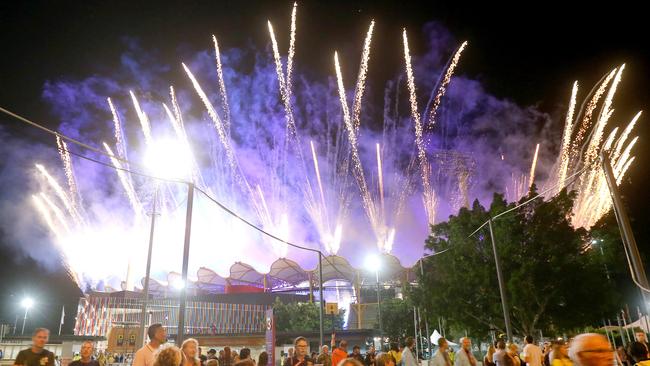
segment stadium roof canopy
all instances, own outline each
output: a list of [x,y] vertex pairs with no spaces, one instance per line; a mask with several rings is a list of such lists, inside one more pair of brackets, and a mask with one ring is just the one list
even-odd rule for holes
[[[280,258],[271,264],[269,273],[260,273],[251,265],[241,262],[236,262],[230,267],[229,276],[225,278],[209,268],[201,267],[197,272],[195,281],[188,280],[187,289],[197,293],[222,293],[232,286],[249,286],[268,291],[309,288],[310,283],[318,287],[319,266],[313,269],[304,269],[295,261],[284,258]],[[323,282],[342,281],[359,285],[376,283],[377,272],[364,268],[355,268],[344,257],[332,255],[323,258],[322,263]],[[402,266],[398,258],[389,254],[380,255],[379,279],[380,283],[395,283],[416,280],[415,271],[420,270],[414,266],[410,268]],[[182,281],[180,273],[170,272],[167,277],[167,281],[159,281],[151,277],[149,287],[151,294],[164,294],[172,291],[175,283]],[[145,278],[141,281],[144,286]]]

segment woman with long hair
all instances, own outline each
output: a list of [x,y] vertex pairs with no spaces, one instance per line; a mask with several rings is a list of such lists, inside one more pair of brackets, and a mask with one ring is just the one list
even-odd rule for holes
[[154,366],[180,366],[182,359],[181,355],[181,351],[176,346],[170,346],[172,347],[167,347],[161,350],[157,355],[154,362]]
[[483,360],[483,362],[484,366],[496,366],[496,364],[493,357],[496,350],[494,346],[495,345],[490,344],[488,348],[487,352]]
[[552,353],[553,358],[551,362],[551,366],[574,366],[571,360],[568,356],[568,347],[566,343],[562,341],[557,341],[553,346],[553,355]]
[[513,365],[516,366],[521,366],[522,362],[519,355],[518,348],[517,344],[511,342],[508,346],[508,355],[510,356],[513,361]]
[[182,358],[182,364],[179,366],[200,366],[200,360],[198,356],[198,351],[199,345],[197,340],[193,338],[189,338],[182,342],[181,348]]
[[265,351],[264,351],[259,355],[258,360],[258,366],[268,366],[269,360],[268,353]]
[[224,349],[223,359],[220,359],[219,362],[220,366],[232,366],[233,362],[232,355],[230,347],[226,346]]

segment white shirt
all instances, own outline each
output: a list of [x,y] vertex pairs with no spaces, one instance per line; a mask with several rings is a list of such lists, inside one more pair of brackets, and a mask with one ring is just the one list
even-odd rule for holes
[[528,366],[541,366],[542,359],[543,355],[541,349],[537,345],[531,344],[527,344],[523,349],[524,359],[528,359]]
[[139,349],[135,354],[132,366],[153,366],[158,349],[154,349],[150,344],[146,344],[146,345]]
[[405,347],[402,353],[402,355],[401,362],[403,366],[417,366],[418,364],[414,356],[413,351],[407,347]]
[[474,365],[478,365],[474,356],[469,351],[469,358],[468,356],[468,352],[466,352],[462,347],[456,354],[455,360],[454,361],[454,365],[457,366],[472,366],[472,362],[470,360],[470,356],[474,361]]
[[432,362],[432,366],[448,366],[446,362],[446,361],[445,357],[443,353],[439,348],[435,353]]

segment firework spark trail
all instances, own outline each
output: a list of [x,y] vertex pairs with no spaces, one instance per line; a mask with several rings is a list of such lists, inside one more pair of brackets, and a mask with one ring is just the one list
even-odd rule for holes
[[572,90],[570,102],[565,122],[565,126],[562,139],[562,145],[560,153],[559,184],[558,191],[561,190],[564,185],[568,171],[570,155],[570,146],[573,129],[573,119],[576,103],[578,88],[578,82],[575,80]]
[[348,140],[349,140],[353,166],[353,172],[357,181],[360,191],[364,208],[373,228],[377,228],[377,224],[374,204],[367,185],[360,158],[358,151],[357,139],[353,123],[351,119],[349,108],[347,103],[345,90],[337,51],[335,52],[334,57],[338,88],[339,90],[339,96],[342,108],[345,126],[348,133]]
[[625,164],[621,169],[618,177],[617,178],[617,185],[620,185],[626,173],[631,165],[635,159],[635,156],[632,156]]
[[49,208],[55,215],[57,219],[63,227],[64,228],[66,232],[70,232],[70,229],[64,214],[62,210],[43,192],[40,192],[40,198],[46,203]]
[[57,239],[61,239],[61,235],[53,220],[49,210],[43,202],[41,198],[36,195],[32,195],[33,204],[34,204],[36,208],[40,213],[50,230],[55,236]]
[[638,136],[631,140],[631,141],[624,150],[621,154],[617,161],[613,162],[614,166],[614,172],[618,174],[620,172],[623,165],[629,158],[632,149],[638,140],[639,138]]
[[203,103],[217,131],[219,138],[226,153],[226,156],[232,172],[234,176],[239,177],[239,179],[243,179],[239,173],[239,167],[234,154],[229,137],[225,130],[223,123],[216,112],[214,107],[200,85],[197,80],[187,66],[183,62],[182,64],[183,68],[190,79],[196,91]]
[[578,155],[579,149],[588,130],[591,124],[593,112],[597,106],[600,99],[607,89],[609,84],[616,74],[617,68],[616,68],[610,72],[600,85],[587,105],[585,111],[580,127],[572,144],[571,155],[571,159],[579,159]]
[[79,196],[75,177],[70,154],[66,143],[57,134],[56,139],[58,149],[64,168],[69,190],[69,196],[71,200],[72,205],[77,212],[81,212],[80,210],[81,206],[78,201]]
[[608,151],[610,150],[615,139],[617,135],[619,127],[615,127],[610,133],[608,137],[603,145],[602,150],[604,151]]
[[294,3],[291,16],[290,37],[290,42],[287,59],[286,76],[286,84],[287,92],[289,99],[291,99],[292,87],[293,60],[295,55],[296,24],[297,2]]
[[326,226],[329,230],[329,217],[327,208],[321,176],[320,171],[319,164],[315,148],[313,141],[310,141],[310,144],[314,166],[315,173],[317,178],[322,207],[322,212],[325,212],[324,216],[326,221]]
[[79,213],[75,209],[70,199],[63,189],[55,179],[49,174],[43,165],[39,164],[35,164],[36,167],[45,178],[50,186],[54,191],[66,208],[68,212],[77,224],[81,224],[82,222]]
[[380,145],[378,142],[376,145],[376,156],[378,172],[378,180],[380,200],[381,214],[382,217],[385,217],[385,206],[384,191],[383,170],[382,166],[381,153]]
[[429,225],[433,225],[435,221],[435,208],[436,204],[435,193],[430,183],[430,168],[427,160],[423,137],[423,128],[420,116],[417,102],[416,91],[413,72],[411,64],[411,59],[408,44],[406,29],[404,29],[403,33],[404,53],[410,104],[412,118],[415,125],[415,140],[423,187],[423,199]]
[[231,125],[230,116],[230,111],[227,94],[226,87],[224,79],[222,66],[217,38],[214,35],[212,36],[215,49],[215,55],[217,71],[218,80],[224,118],[223,119],[226,132],[230,134]]
[[114,133],[116,144],[116,149],[119,157],[123,159],[128,160],[126,148],[126,144],[125,144],[121,121],[118,114],[116,109],[112,102],[111,98],[106,98],[109,105],[113,119],[114,129]]
[[639,111],[625,129],[620,136],[616,142],[613,154],[612,155],[612,160],[617,160],[619,157],[622,149],[626,141],[637,122],[643,111]]
[[142,109],[138,100],[133,92],[134,91],[129,91],[133,104],[136,110],[136,113],[140,122],[147,146],[151,146],[152,142],[151,126],[147,115]]
[[608,121],[612,114],[611,106],[617,89],[617,87],[621,80],[622,73],[625,67],[624,63],[618,70],[613,80],[607,95],[605,99],[598,119],[594,128],[593,135],[590,140],[585,157],[585,163],[588,165],[592,165],[596,163],[599,147],[601,143],[603,134]]
[[361,108],[365,87],[370,55],[372,36],[375,22],[372,20],[365,39],[364,44],[355,91],[352,113],[352,120],[354,124],[355,134],[358,136],[360,125]]
[[538,143],[536,147],[531,167],[529,175],[529,189],[531,188],[534,183],[536,169],[540,144]]
[[435,119],[438,108],[450,82],[454,72],[457,66],[461,56],[468,43],[467,41],[463,42],[454,55],[450,64],[446,71],[443,79],[438,90],[433,102],[426,125],[427,130],[431,130],[435,123]]
[[136,222],[140,222],[142,217],[143,210],[142,206],[133,186],[132,182],[130,178],[123,169],[120,161],[114,157],[115,155],[112,150],[108,144],[104,142],[103,145],[105,149],[109,155],[111,162],[116,169],[116,172],[121,183],[126,193],[133,210],[136,216]]

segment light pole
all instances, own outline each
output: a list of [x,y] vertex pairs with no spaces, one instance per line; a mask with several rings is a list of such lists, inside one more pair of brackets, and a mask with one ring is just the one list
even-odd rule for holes
[[380,291],[379,272],[381,263],[380,258],[376,255],[372,255],[366,258],[366,268],[370,271],[375,271],[376,283],[377,298],[378,306],[378,321],[380,337],[380,348],[384,349],[383,348],[383,332],[381,312],[381,296]]
[[607,279],[611,280],[609,272],[605,258],[603,247],[603,239],[592,239],[591,244],[592,248],[595,244],[599,249],[602,257],[605,271]]
[[22,336],[24,333],[25,327],[28,311],[33,305],[33,300],[30,298],[26,298],[22,300],[21,304],[25,309],[24,317],[23,322],[21,333]]

